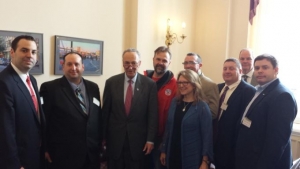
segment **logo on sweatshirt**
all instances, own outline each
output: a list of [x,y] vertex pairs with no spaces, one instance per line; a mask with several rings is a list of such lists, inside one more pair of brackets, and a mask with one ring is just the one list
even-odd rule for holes
[[166,89],[165,91],[165,95],[169,96],[173,93],[172,92],[170,89]]

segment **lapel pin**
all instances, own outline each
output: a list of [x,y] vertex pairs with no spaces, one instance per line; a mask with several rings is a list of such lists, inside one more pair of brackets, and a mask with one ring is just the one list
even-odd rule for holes
[[139,88],[137,88],[137,91],[139,91]]

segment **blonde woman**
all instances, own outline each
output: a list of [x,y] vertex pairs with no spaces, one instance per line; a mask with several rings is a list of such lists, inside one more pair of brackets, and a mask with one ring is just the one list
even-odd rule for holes
[[193,70],[184,70],[179,72],[177,80],[177,96],[173,99],[169,109],[168,116],[164,138],[161,149],[161,158],[160,156],[161,163],[171,169],[208,169],[212,158],[212,123],[211,114],[208,105],[203,100],[203,94],[202,94],[199,76]]

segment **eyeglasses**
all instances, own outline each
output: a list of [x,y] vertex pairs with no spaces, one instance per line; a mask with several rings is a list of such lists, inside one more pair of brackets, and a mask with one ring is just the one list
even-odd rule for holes
[[123,61],[123,66],[127,68],[131,66],[134,68],[136,68],[138,66],[138,62],[129,62],[125,61],[124,63]]
[[178,81],[176,82],[178,86],[183,85],[183,86],[187,86],[190,82],[186,81]]
[[199,64],[197,62],[193,61],[188,61],[181,63],[184,65],[192,65]]

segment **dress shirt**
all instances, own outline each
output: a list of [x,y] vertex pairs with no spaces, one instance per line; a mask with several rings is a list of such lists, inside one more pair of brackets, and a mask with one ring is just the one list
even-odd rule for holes
[[72,88],[75,94],[75,90],[78,88],[80,88],[81,91],[79,92],[82,94],[84,101],[85,106],[88,114],[89,110],[89,100],[87,96],[86,89],[85,85],[84,84],[82,79],[81,78],[81,82],[77,85],[69,81],[68,81]]
[[[130,80],[130,77],[129,79],[126,74],[125,72],[124,90],[124,104],[125,102],[127,89],[129,85],[128,80]],[[132,87],[132,92],[134,93],[132,93],[134,97],[134,94],[135,84],[137,77],[137,72],[136,74],[131,80],[132,80],[132,85],[131,83]]]
[[[12,62],[11,64],[13,68],[17,73],[27,88],[30,94],[31,94],[30,87],[30,85],[29,87],[26,81],[28,75],[29,76],[28,72],[27,74],[22,73]],[[33,90],[35,97],[36,95],[33,85],[32,87],[32,83],[31,82],[31,86]]]
[[242,123],[244,118],[246,115],[250,107],[256,98],[261,94],[264,89],[268,87],[271,83],[277,79],[276,77],[275,79],[263,85],[259,85],[255,86],[256,90],[256,92],[254,96],[247,106],[242,117],[241,122]]
[[253,67],[247,74],[242,74],[242,76],[245,75],[247,76],[247,83],[249,83],[250,84],[253,77],[254,69]]
[[[225,96],[223,103],[221,103],[221,108],[222,106],[223,105],[227,105],[227,103],[231,95],[235,90],[238,85],[240,84],[241,80],[238,80],[238,81],[228,86],[229,89],[228,90]],[[226,86],[227,86],[225,82],[225,85],[222,90],[220,94],[220,98],[222,94]],[[222,115],[223,111],[223,110],[222,108],[220,114],[219,119],[220,119]]]

